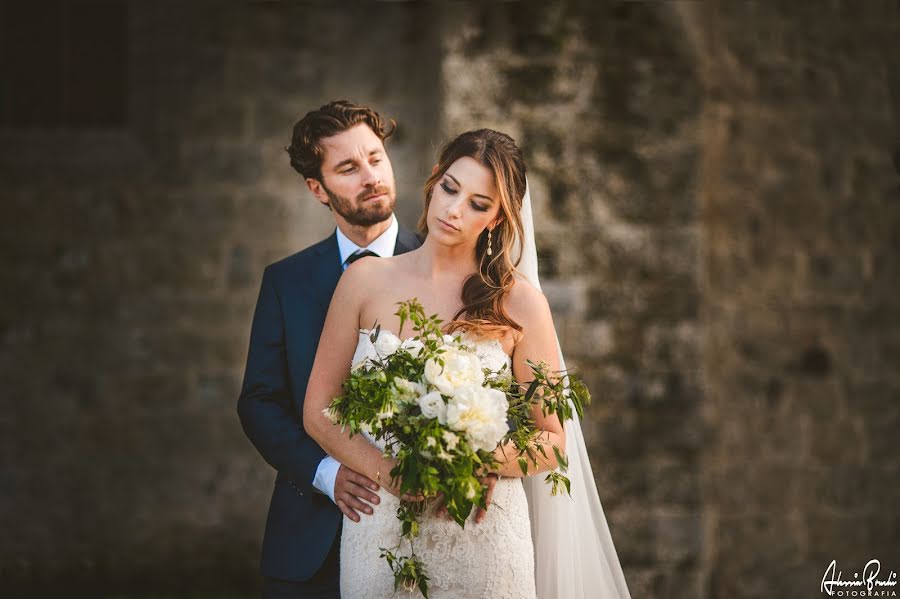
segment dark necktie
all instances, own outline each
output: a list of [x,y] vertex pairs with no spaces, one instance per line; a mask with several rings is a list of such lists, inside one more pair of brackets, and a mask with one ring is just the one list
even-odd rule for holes
[[346,263],[348,267],[357,260],[367,256],[374,256],[378,257],[379,255],[374,252],[367,249],[353,254],[347,258]]

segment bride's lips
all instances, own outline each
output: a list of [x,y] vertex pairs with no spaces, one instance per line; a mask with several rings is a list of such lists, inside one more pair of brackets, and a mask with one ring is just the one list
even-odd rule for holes
[[458,232],[459,228],[454,226],[439,218],[437,219],[439,222],[445,229]]

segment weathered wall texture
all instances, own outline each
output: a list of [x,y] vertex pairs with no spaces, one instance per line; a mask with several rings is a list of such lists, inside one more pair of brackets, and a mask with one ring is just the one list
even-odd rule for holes
[[900,276],[900,3],[807,3],[737,3],[704,12],[695,5],[682,5],[688,29],[695,28],[700,76],[704,91],[702,173],[698,181],[703,253],[701,289],[705,417],[717,432],[715,444],[704,453],[703,477],[710,597],[762,597],[779,588],[779,596],[814,596],[828,564],[835,558],[847,581],[872,558],[881,559],[881,580],[900,569],[900,446],[896,443],[900,424],[900,304],[897,299]]
[[129,127],[113,131],[3,131],[0,192],[3,198],[0,319],[0,377],[5,382],[0,503],[0,580],[43,581],[70,589],[81,581],[94,592],[167,590],[184,588],[253,589],[258,575],[258,551],[274,475],[242,435],[235,408],[263,266],[331,233],[329,212],[306,194],[283,149],[296,119],[329,99],[345,97],[367,102],[403,122],[389,148],[397,165],[401,219],[410,224],[419,211],[419,189],[427,171],[438,104],[439,48],[429,42],[429,15],[425,7],[377,5],[351,13],[296,4],[146,2],[129,4]]
[[693,58],[676,19],[656,6],[630,3],[575,10],[561,5],[508,3],[471,11],[446,29],[444,128],[449,133],[486,125],[510,132],[526,150],[544,284],[568,360],[585,375],[595,397],[584,426],[600,493],[632,594],[636,597],[697,597],[701,592],[700,547],[703,531],[698,459],[705,433],[700,419],[696,181],[699,148],[700,86]]
[[114,131],[0,129],[0,189],[6,216],[0,223],[0,376],[5,386],[0,424],[0,591],[102,595],[255,592],[260,538],[273,475],[243,436],[234,410],[262,267],[329,234],[329,214],[306,194],[282,151],[295,119],[328,99],[344,97],[371,104],[402,124],[389,147],[399,183],[398,216],[410,226],[419,214],[421,185],[442,140],[469,127],[493,126],[517,137],[528,161],[544,284],[568,360],[586,376],[596,400],[584,423],[596,479],[633,598],[814,596],[832,558],[847,575],[875,556],[886,570],[900,571],[900,452],[895,441],[900,423],[900,303],[900,178],[889,160],[900,144],[900,7],[896,2],[790,3],[370,3],[343,11],[308,2],[128,3],[128,124]]

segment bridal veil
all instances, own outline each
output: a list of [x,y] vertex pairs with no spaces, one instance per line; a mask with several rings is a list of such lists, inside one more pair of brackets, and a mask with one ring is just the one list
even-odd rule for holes
[[[597,491],[577,414],[573,411],[574,421],[565,423],[566,435],[566,451],[569,463],[567,475],[571,481],[571,497],[565,494],[551,496],[550,487],[540,475],[523,479],[528,500],[535,553],[535,572],[537,596],[543,599],[631,599]],[[527,183],[521,211],[524,233],[522,256],[517,267],[521,275],[540,290],[532,209],[529,189]],[[557,335],[557,348],[561,370],[566,368]]]

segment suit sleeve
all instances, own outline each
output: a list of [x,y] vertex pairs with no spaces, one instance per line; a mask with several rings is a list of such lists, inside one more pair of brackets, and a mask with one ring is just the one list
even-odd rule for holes
[[264,272],[259,296],[253,320],[246,370],[237,408],[244,432],[261,455],[271,466],[291,480],[305,492],[313,492],[312,483],[319,464],[327,454],[304,430],[301,418],[293,409],[286,357],[284,320],[281,303],[274,285],[271,270],[268,266]]

